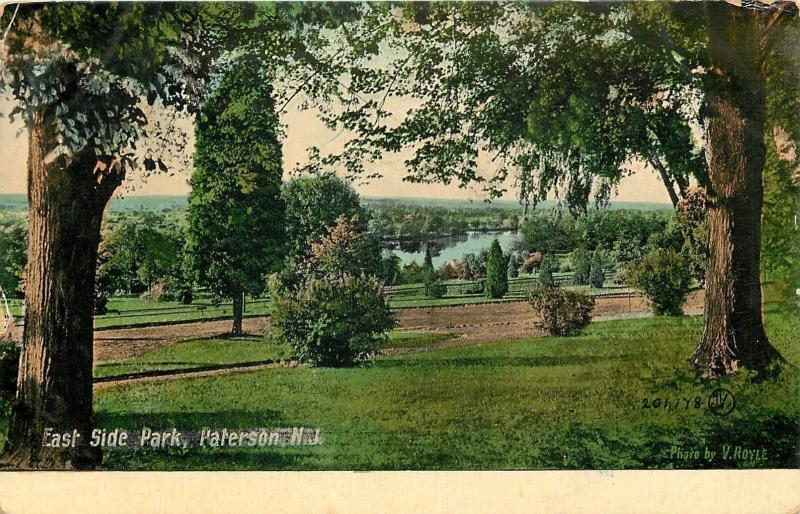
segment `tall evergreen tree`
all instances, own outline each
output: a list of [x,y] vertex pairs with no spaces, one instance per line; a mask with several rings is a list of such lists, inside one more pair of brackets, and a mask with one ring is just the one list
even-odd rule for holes
[[242,334],[243,294],[258,294],[266,285],[266,275],[276,269],[284,255],[284,206],[280,194],[282,171],[281,147],[278,138],[278,119],[275,111],[269,77],[259,75],[258,70],[263,69],[255,56],[245,55],[233,59],[218,79],[215,90],[203,105],[202,114],[198,122],[194,172],[191,181],[192,188],[188,210],[187,253],[198,282],[218,295],[233,300],[233,335]]
[[602,263],[602,259],[600,255],[599,251],[595,251],[592,256],[590,270],[589,282],[593,288],[602,288],[604,283],[604,273]]
[[485,293],[488,298],[502,298],[508,291],[508,266],[501,247],[498,240],[495,238],[489,248],[486,266]]

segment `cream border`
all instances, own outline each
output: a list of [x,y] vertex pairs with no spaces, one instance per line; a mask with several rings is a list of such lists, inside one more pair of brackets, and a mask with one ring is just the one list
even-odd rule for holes
[[256,472],[138,473],[116,472],[54,473],[0,473],[0,512],[8,514],[51,513],[110,514],[125,513],[170,514],[193,513],[292,512],[354,513],[359,512],[465,513],[478,512],[616,513],[789,514],[800,513],[800,472],[793,470],[727,471],[614,471],[486,472]]

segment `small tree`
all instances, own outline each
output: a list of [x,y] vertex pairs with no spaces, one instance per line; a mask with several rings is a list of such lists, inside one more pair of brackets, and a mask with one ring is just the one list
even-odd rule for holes
[[508,259],[508,278],[517,278],[519,275],[518,267],[518,263],[514,256],[510,255]]
[[274,111],[271,85],[266,77],[253,76],[260,67],[256,59],[244,56],[237,59],[219,79],[215,89],[205,103],[197,126],[195,169],[191,181],[192,188],[188,210],[187,250],[189,261],[199,284],[208,287],[214,294],[233,300],[233,319],[232,334],[242,334],[243,298],[245,293],[256,294],[263,290],[266,275],[277,268],[284,256],[284,210],[280,195],[282,159],[278,133],[278,119]]
[[347,219],[357,216],[364,222],[368,221],[367,213],[360,203],[359,196],[349,184],[332,173],[297,178],[285,184],[282,189],[282,197],[285,203],[286,223],[289,256],[291,261],[300,262],[305,257],[309,246],[326,232],[342,216]]
[[669,250],[657,249],[646,255],[640,264],[631,267],[629,272],[628,281],[630,285],[642,291],[652,302],[654,314],[658,315],[679,316],[683,314],[683,306],[690,290],[691,274],[688,266],[677,252]]
[[485,293],[488,298],[502,298],[508,291],[508,265],[504,257],[499,241],[496,238],[489,247],[486,268]]
[[595,251],[592,257],[591,263],[590,278],[589,282],[593,288],[602,288],[604,284],[604,275],[602,259],[599,251]]
[[551,254],[546,254],[541,261],[538,277],[538,284],[542,287],[551,287],[555,285],[555,281],[553,276],[553,272],[555,267],[555,257]]
[[574,266],[574,281],[576,285],[585,285],[590,283],[590,279],[591,263],[588,250],[585,246],[579,246],[573,253],[572,258]]

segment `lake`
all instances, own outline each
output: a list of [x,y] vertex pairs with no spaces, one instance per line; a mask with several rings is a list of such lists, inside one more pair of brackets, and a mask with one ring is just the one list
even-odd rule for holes
[[426,245],[430,247],[434,267],[438,267],[448,262],[462,259],[464,254],[472,253],[477,254],[482,250],[488,248],[494,239],[498,239],[504,253],[510,251],[518,236],[513,230],[505,232],[473,232],[463,235],[442,237],[418,243],[405,243],[391,242],[386,245],[391,251],[401,259],[403,267],[415,261],[420,265],[424,263]]

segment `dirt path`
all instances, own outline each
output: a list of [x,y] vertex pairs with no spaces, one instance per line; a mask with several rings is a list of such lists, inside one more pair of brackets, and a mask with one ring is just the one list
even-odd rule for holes
[[[462,333],[460,337],[441,343],[441,347],[466,345],[491,341],[502,338],[509,340],[523,338],[536,334],[529,305],[525,302],[500,303],[430,308],[405,309],[396,313],[399,329],[410,330]],[[226,337],[230,329],[230,321],[225,320],[110,330],[99,330],[95,332],[95,361],[117,360],[134,357],[160,347],[184,340],[203,338]],[[650,311],[646,301],[641,295],[628,298],[598,298],[593,315],[594,319],[606,319],[620,317],[639,317]],[[245,331],[250,337],[262,335],[269,324],[268,317],[246,318],[242,324]],[[698,314],[702,312],[703,302],[703,291],[698,291],[689,296],[685,308],[686,314]]]

